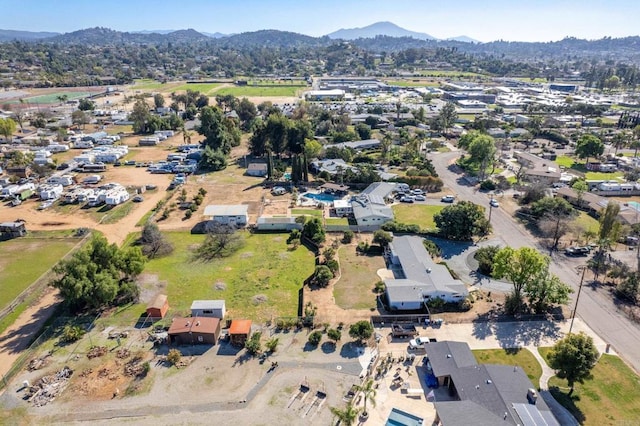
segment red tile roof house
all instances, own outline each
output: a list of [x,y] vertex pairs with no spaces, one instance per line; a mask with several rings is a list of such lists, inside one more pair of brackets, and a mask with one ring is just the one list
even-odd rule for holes
[[184,318],[176,317],[173,320],[168,332],[169,337],[171,344],[182,345],[206,344],[217,345],[221,330],[221,326],[220,319],[211,317],[195,317]]

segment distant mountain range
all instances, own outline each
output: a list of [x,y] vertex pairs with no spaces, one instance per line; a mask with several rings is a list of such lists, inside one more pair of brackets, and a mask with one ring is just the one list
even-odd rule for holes
[[[121,42],[148,43],[167,41],[185,41],[189,39],[203,40],[207,37],[216,39],[231,38],[240,34],[231,34],[199,32],[191,29],[185,30],[142,30],[127,32],[114,31],[107,28],[96,27],[67,33],[18,31],[10,30],[0,30],[0,42],[15,40],[28,41],[39,41],[69,42],[104,44]],[[418,40],[433,41],[440,40],[429,34],[407,30],[391,22],[378,22],[362,28],[341,29],[320,38],[349,40],[366,39],[382,36],[397,38],[409,37]],[[313,38],[305,35],[275,30],[261,30],[242,34],[249,34],[273,36],[275,33],[292,34],[299,36]],[[461,36],[445,39],[449,41],[453,41],[477,43],[477,41],[466,36]],[[166,39],[158,36],[167,36]]]

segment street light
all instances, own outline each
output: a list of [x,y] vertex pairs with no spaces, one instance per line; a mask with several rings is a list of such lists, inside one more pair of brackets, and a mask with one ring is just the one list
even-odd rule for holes
[[573,311],[572,312],[571,321],[570,323],[569,334],[571,334],[574,321],[577,310],[578,303],[582,288],[586,270],[587,270],[587,265],[583,265],[577,268],[578,270],[582,269],[582,274],[576,299]]

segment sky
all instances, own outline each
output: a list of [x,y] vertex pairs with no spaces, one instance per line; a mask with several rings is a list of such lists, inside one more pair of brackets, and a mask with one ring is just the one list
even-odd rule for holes
[[275,29],[319,36],[344,28],[362,27],[380,21],[390,21],[409,30],[423,32],[441,39],[465,35],[482,42],[497,40],[520,41],[556,41],[568,36],[589,39],[640,35],[640,27],[637,23],[640,16],[640,1],[636,0],[375,0],[184,0],[180,1],[152,0],[1,0],[0,29],[64,32],[99,26],[121,31],[195,29],[202,32],[230,34],[265,29]]

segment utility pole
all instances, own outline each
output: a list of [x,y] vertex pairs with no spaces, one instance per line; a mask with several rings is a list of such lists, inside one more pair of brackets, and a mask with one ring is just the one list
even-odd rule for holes
[[577,310],[579,298],[580,296],[587,267],[588,266],[584,265],[580,267],[582,270],[582,274],[576,299],[573,311],[572,312],[571,321],[570,323],[569,334],[571,334],[573,325]]

